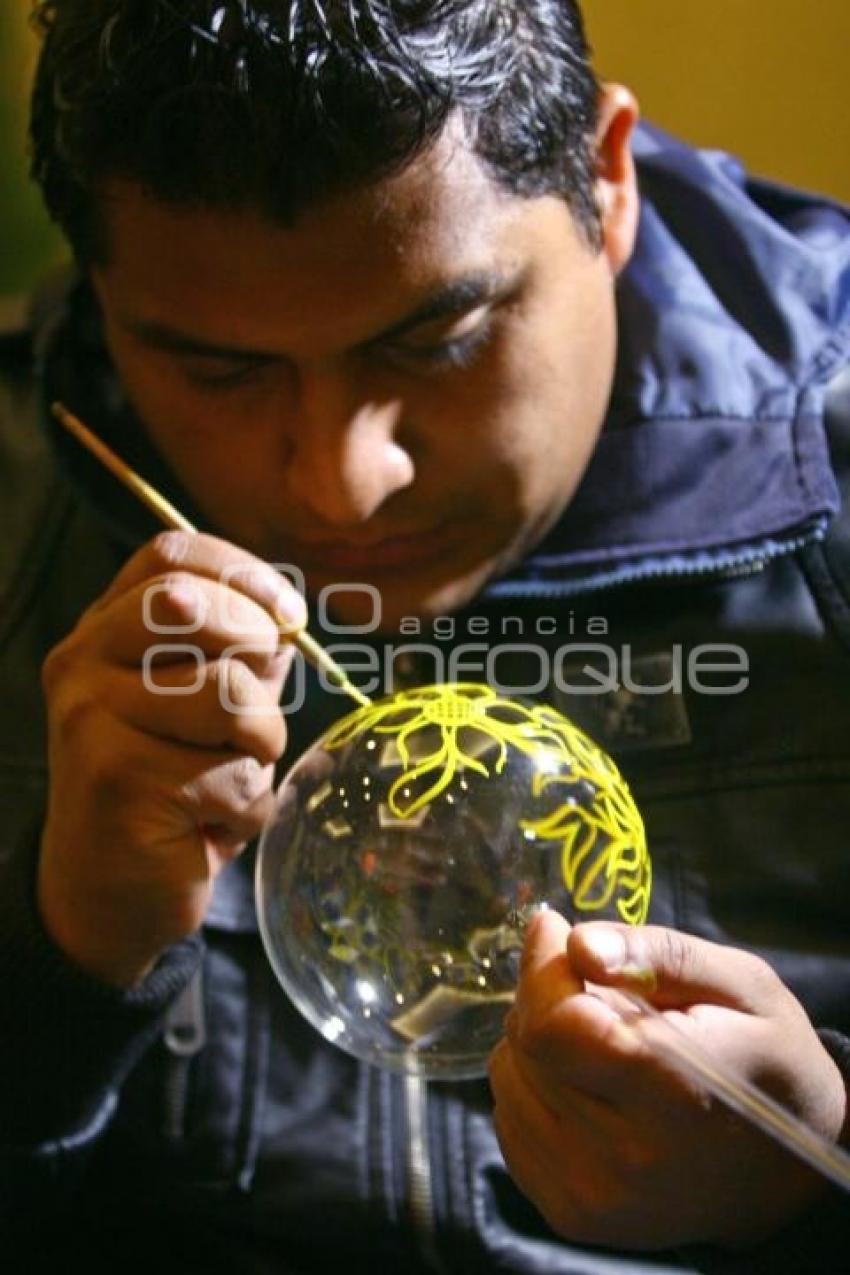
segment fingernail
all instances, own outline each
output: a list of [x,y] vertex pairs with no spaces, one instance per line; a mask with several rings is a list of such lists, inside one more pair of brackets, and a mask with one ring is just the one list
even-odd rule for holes
[[273,566],[258,563],[240,564],[233,568],[228,568],[224,580],[231,587],[240,588],[252,595],[260,604],[268,607],[274,612],[275,618],[284,634],[298,631],[306,625],[306,605],[303,598],[289,581],[287,577],[283,577]]
[[287,587],[278,592],[275,601],[275,617],[284,636],[298,632],[306,626],[306,606],[302,597],[294,590]]
[[595,958],[607,971],[612,972],[619,970],[625,965],[627,952],[624,936],[615,929],[603,926],[598,928],[587,928],[584,935],[585,943]]
[[623,965],[619,971],[622,976],[631,983],[636,985],[644,992],[654,991],[658,985],[656,972],[651,968],[633,961]]

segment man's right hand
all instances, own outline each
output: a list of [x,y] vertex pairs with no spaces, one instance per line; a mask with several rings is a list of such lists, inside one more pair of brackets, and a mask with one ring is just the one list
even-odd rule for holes
[[[260,831],[272,808],[273,766],[285,750],[286,734],[279,701],[293,653],[273,616],[282,617],[293,637],[307,622],[303,599],[272,567],[225,542],[205,535],[168,531],[139,551],[44,664],[44,684],[48,710],[50,794],[39,865],[38,900],[45,929],[73,962],[92,975],[119,987],[140,982],[168,946],[194,932],[203,921],[217,874]],[[144,673],[145,654],[155,645],[182,643],[201,649],[205,660],[171,654]],[[187,630],[181,637],[152,631],[153,627]],[[248,649],[225,656],[234,646]]]

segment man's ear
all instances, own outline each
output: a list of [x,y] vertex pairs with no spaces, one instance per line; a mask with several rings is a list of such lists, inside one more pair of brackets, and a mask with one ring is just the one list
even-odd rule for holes
[[613,274],[617,274],[627,263],[633,251],[639,217],[639,201],[635,168],[630,146],[632,134],[639,117],[638,103],[631,91],[620,84],[603,84],[600,93],[595,143],[596,153],[596,195],[601,217],[602,249],[607,257]]

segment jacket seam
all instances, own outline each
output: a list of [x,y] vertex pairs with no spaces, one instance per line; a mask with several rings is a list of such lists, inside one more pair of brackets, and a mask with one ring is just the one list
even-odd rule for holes
[[[5,593],[5,616],[0,626],[0,650],[15,630],[21,615],[27,608],[43,577],[50,569],[51,548],[55,544],[63,529],[72,521],[75,512],[70,494],[58,478],[54,478],[48,489],[46,504],[48,511],[45,521],[40,523],[27,538],[27,543],[22,556],[23,568],[13,576]],[[59,499],[53,504],[54,495],[59,495]]]
[[845,648],[850,648],[850,595],[845,590],[839,575],[832,566],[827,550],[823,544],[809,546],[808,552],[802,556],[802,567],[811,595],[823,622]]
[[838,361],[846,361],[850,352],[850,318],[839,324],[831,331],[830,338],[814,357],[811,364],[819,376],[825,375],[829,378],[836,369]]
[[29,1159],[47,1161],[54,1160],[68,1154],[72,1154],[97,1142],[109,1126],[118,1107],[118,1097],[115,1091],[110,1090],[94,1115],[85,1126],[71,1134],[30,1147],[19,1149],[13,1146],[10,1150],[11,1159],[23,1154]]
[[659,803],[720,792],[757,792],[787,785],[792,782],[821,787],[845,787],[850,777],[850,762],[845,762],[842,769],[835,774],[811,773],[800,771],[790,773],[778,767],[774,773],[761,776],[738,776],[733,767],[714,773],[702,771],[690,781],[683,779],[675,785],[666,784],[642,783],[639,778],[633,778],[631,787],[642,804]]
[[[823,431],[823,413],[807,412],[806,409],[812,393],[811,387],[807,386],[799,390],[796,400],[796,408],[790,430],[790,439],[794,463],[794,474],[801,503],[805,502],[807,498],[811,499],[818,494],[812,491],[807,475],[804,460],[800,450],[800,434],[803,421],[810,415],[818,420]],[[826,450],[826,440],[824,436],[823,445]]]

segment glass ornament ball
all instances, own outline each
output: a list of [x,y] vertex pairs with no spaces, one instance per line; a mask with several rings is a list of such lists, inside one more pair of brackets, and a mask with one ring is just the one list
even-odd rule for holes
[[651,876],[642,820],[614,762],[555,708],[501,697],[486,685],[432,685],[398,693],[352,713],[333,726],[294,764],[279,789],[275,816],[264,831],[258,850],[256,891],[261,933],[272,966],[287,995],[322,1035],[362,1061],[425,1078],[458,1079],[483,1075],[514,995],[525,926],[535,911],[549,906],[573,921],[593,917],[640,923],[647,914]]

